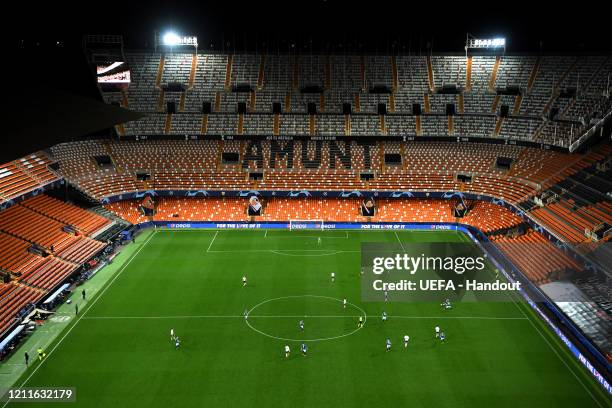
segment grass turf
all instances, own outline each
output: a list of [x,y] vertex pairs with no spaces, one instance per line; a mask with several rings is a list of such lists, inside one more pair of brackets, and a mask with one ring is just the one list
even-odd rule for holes
[[[129,260],[101,294],[58,339],[45,361],[32,367],[17,384],[28,386],[71,386],[77,389],[77,402],[71,406],[88,407],[120,406],[143,407],[335,406],[418,407],[608,407],[611,402],[524,304],[506,303],[458,303],[452,311],[442,311],[438,303],[360,303],[359,251],[361,242],[464,242],[466,237],[457,232],[377,231],[271,231],[255,230],[225,231],[203,230],[171,231],[157,231]],[[333,337],[337,339],[309,342],[309,356],[299,354],[299,342],[276,339],[272,337],[312,339]],[[448,335],[445,345],[433,340],[434,325],[440,325]],[[173,327],[181,339],[181,348],[176,351],[168,333]],[[355,331],[360,308],[367,313],[367,322],[361,330]],[[289,359],[284,359],[283,346],[289,343],[293,351]],[[299,316],[306,316],[304,334],[298,330]],[[393,351],[385,352],[385,338],[393,339]],[[405,333],[412,339],[405,350],[401,339]],[[247,326],[242,314],[257,305],[249,317]],[[380,320],[382,309],[391,316],[385,324]],[[337,299],[347,298],[350,304],[345,310]],[[242,287],[242,275],[248,276],[248,287]],[[336,283],[330,281],[330,272],[336,272]]]

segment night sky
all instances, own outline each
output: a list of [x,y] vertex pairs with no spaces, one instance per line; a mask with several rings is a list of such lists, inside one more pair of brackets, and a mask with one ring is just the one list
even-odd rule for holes
[[[128,46],[139,48],[150,45],[154,30],[162,31],[171,28],[185,34],[198,35],[201,46],[208,47],[212,44],[218,49],[229,42],[229,49],[254,49],[256,43],[273,48],[278,44],[300,44],[309,48],[311,40],[315,50],[343,46],[357,51],[359,44],[373,52],[386,52],[394,42],[412,50],[425,49],[428,42],[435,51],[462,51],[467,32],[479,37],[503,36],[507,38],[509,51],[538,51],[541,45],[545,51],[588,50],[610,50],[610,20],[602,3],[584,1],[574,4],[558,1],[547,6],[540,1],[492,1],[482,5],[475,2],[455,2],[445,7],[443,2],[375,1],[298,0],[258,2],[230,1],[171,2],[160,1],[147,6],[135,1],[84,2],[64,7],[61,2],[48,2],[37,6],[35,15],[30,15],[29,3],[24,2],[24,13],[32,23],[22,27],[23,33],[16,35],[25,39],[60,39],[67,42],[79,41],[83,33],[123,34]],[[86,9],[83,4],[100,4],[97,10]],[[564,9],[564,13],[553,9],[553,4]]]
[[[11,105],[14,119],[5,128],[6,134],[18,136],[2,138],[0,163],[61,141],[77,138],[100,126],[100,120],[93,124],[87,116],[103,109],[94,79],[86,63],[81,45],[83,34],[122,34],[127,48],[152,48],[155,29],[164,32],[171,29],[181,34],[198,36],[201,50],[212,48],[229,52],[251,51],[315,53],[320,52],[416,53],[439,52],[462,53],[467,33],[479,38],[506,37],[508,52],[585,52],[610,53],[612,46],[609,17],[602,3],[567,5],[560,1],[553,3],[566,9],[564,13],[555,12],[551,6],[519,1],[491,2],[486,5],[470,2],[456,2],[457,6],[443,6],[442,2],[423,2],[410,6],[411,2],[382,1],[352,2],[329,0],[251,2],[227,1],[161,2],[145,5],[135,1],[13,3],[11,16],[18,16],[19,22],[8,35],[8,49],[13,51],[8,95],[15,96]],[[88,98],[93,105],[69,99]]]

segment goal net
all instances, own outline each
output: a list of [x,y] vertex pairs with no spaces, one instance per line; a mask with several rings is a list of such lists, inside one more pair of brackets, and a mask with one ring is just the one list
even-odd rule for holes
[[289,220],[289,229],[292,230],[317,229],[322,230],[324,229],[324,220]]

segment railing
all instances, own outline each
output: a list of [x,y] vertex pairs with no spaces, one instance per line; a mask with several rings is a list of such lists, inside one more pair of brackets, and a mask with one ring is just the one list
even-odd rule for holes
[[597,130],[603,127],[612,116],[612,108],[609,112],[594,125],[575,141],[569,145],[569,152],[572,153],[578,149],[582,145],[597,132]]

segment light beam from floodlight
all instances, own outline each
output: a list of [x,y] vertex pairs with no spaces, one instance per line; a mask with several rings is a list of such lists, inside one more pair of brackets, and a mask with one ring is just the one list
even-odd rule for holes
[[176,34],[172,32],[167,32],[163,37],[163,42],[165,45],[174,46],[179,44],[180,42],[180,37]]

